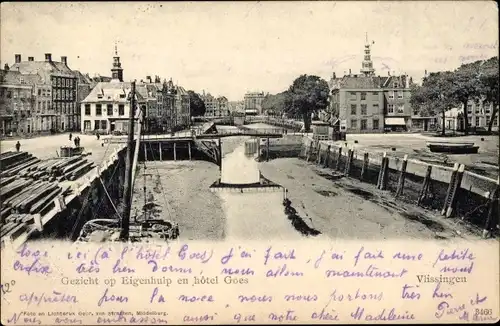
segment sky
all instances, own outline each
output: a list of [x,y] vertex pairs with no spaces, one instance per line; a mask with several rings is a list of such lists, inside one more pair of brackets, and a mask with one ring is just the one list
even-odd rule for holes
[[406,73],[419,81],[426,71],[454,70],[462,63],[485,59],[498,55],[498,7],[494,1],[428,1],[309,2],[266,2],[66,2],[62,3],[2,2],[0,14],[0,65],[13,64],[15,54],[21,54],[24,61],[29,55],[44,61],[44,53],[51,53],[54,61],[67,55],[69,68],[85,73],[109,76],[116,42],[126,81],[144,79],[149,75],[172,80],[187,89],[225,96],[231,101],[242,100],[246,91],[261,91],[273,93],[284,91],[301,74],[316,75],[328,80],[334,71],[338,77],[351,70],[353,74],[360,72],[366,33],[372,45],[372,57],[377,74]]

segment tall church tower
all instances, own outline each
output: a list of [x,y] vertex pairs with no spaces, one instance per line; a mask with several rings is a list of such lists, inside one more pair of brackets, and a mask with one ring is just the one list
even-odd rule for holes
[[[371,59],[371,48],[370,50],[371,45],[369,43],[367,33],[366,34],[366,39],[364,53],[364,59],[362,63],[361,73],[366,76],[374,76],[375,71],[373,67],[373,63]],[[374,42],[371,43],[374,44]]]
[[121,67],[120,58],[118,55],[116,42],[115,45],[115,55],[113,58],[113,66],[111,70],[112,74],[112,80],[123,82],[123,68]]

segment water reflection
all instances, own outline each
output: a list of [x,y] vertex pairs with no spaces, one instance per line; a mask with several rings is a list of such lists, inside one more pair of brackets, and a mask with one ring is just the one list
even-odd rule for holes
[[[283,192],[260,192],[256,190],[256,192],[235,193],[233,192],[217,192],[223,201],[223,207],[226,218],[226,239],[239,239],[253,240],[262,239],[272,239],[293,240],[304,239],[293,227],[284,212],[283,199]],[[223,158],[221,177],[221,182],[228,184],[249,184],[259,182],[260,176],[258,162],[255,160],[257,153],[250,155],[245,155],[245,141],[251,138],[244,138],[239,140],[239,144],[227,142],[226,144],[232,147],[236,146],[233,151],[228,153],[223,140],[223,152],[227,153]]]
[[[257,154],[249,155],[245,155],[245,147],[242,139],[242,143],[231,152],[224,155],[222,161],[221,182],[228,184],[249,184],[259,182],[260,177],[258,163],[255,159]],[[223,152],[227,152],[224,149],[224,140],[223,143]]]

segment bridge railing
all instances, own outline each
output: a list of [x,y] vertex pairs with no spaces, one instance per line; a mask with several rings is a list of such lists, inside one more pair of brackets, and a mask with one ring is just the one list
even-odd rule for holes
[[219,130],[213,135],[270,135],[268,134],[276,135],[280,135],[284,133],[284,132],[283,128],[260,128],[256,129],[243,129],[223,130]]

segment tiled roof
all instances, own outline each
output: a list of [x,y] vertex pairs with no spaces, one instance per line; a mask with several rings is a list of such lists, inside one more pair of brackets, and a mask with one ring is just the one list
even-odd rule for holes
[[347,75],[331,86],[332,89],[338,88],[351,89],[367,89],[388,88],[392,88],[395,82],[398,84],[398,88],[402,88],[406,87],[407,77],[406,75],[394,76],[365,76],[361,75],[357,76],[351,76]]
[[57,62],[53,61],[50,62],[46,61],[24,61],[22,62],[13,64],[10,68],[10,70],[16,71],[16,70],[23,74],[36,74],[40,75],[44,83],[50,83],[50,76],[54,75],[66,77],[75,77],[71,69],[61,62]]
[[73,73],[76,78],[77,78],[79,83],[89,84],[93,82],[92,81],[91,78],[87,75],[82,74],[81,72],[77,70],[73,70]]
[[[100,82],[94,87],[90,93],[82,102],[102,102],[111,101],[120,102],[124,102],[128,101],[128,96],[131,91],[131,82],[112,82]],[[144,96],[140,93],[139,88],[136,87],[136,96],[138,101],[144,100]],[[102,98],[99,98],[98,94],[102,94]],[[124,93],[125,97],[119,97]]]
[[[22,74],[18,71],[6,70],[0,70],[0,83],[9,84],[25,84],[32,85],[41,82],[41,77],[37,74]],[[21,83],[21,78],[23,81],[23,83]]]

